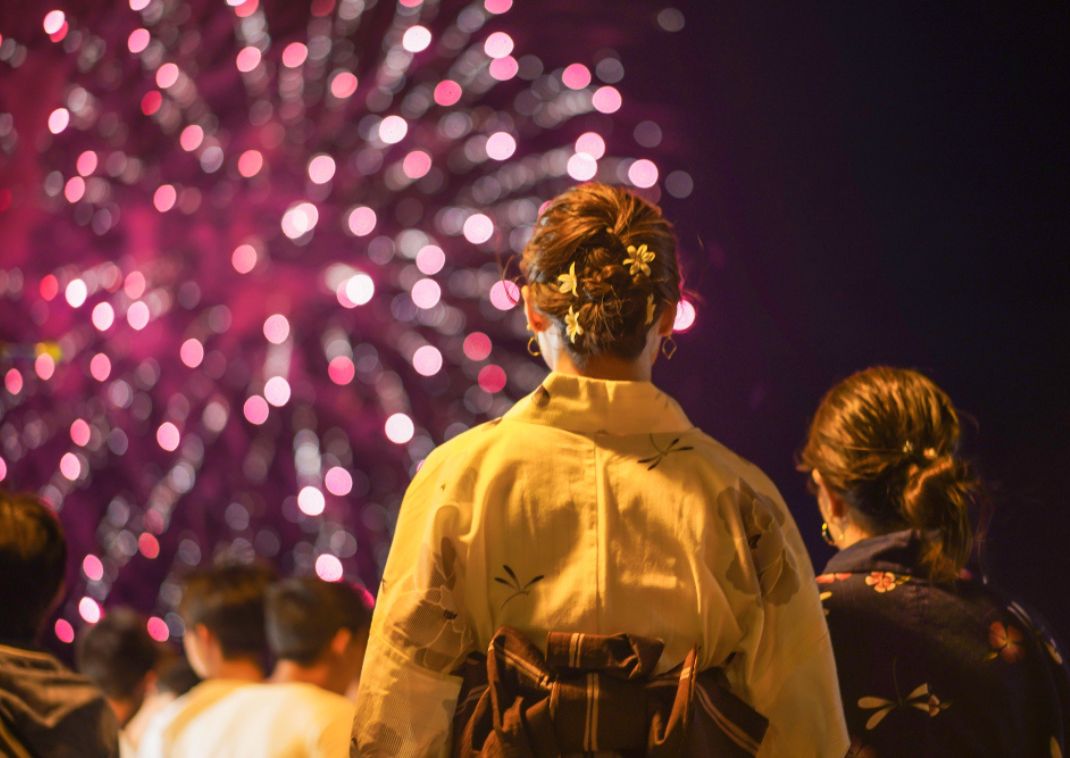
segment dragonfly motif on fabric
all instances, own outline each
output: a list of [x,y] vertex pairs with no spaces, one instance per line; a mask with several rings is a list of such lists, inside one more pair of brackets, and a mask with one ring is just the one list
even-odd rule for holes
[[541,574],[537,575],[525,583],[521,583],[519,578],[515,571],[507,564],[503,564],[503,569],[507,577],[496,576],[493,581],[504,585],[514,591],[501,603],[501,610],[512,600],[518,597],[530,595],[531,587],[538,582],[546,578]]
[[893,661],[893,677],[895,681],[896,693],[895,699],[872,696],[861,697],[857,702],[858,707],[863,710],[873,710],[874,712],[867,721],[865,725],[866,730],[873,730],[893,711],[903,708],[913,708],[927,713],[932,719],[950,707],[951,703],[940,699],[936,694],[930,691],[928,683],[922,683],[915,688],[904,698],[899,695],[898,682],[895,676],[895,661]]
[[656,451],[656,454],[639,460],[639,464],[647,464],[647,469],[652,470],[658,466],[665,458],[674,453],[694,450],[693,446],[686,445],[680,446],[680,437],[675,438],[664,448],[660,447],[652,434],[650,437],[650,441]]

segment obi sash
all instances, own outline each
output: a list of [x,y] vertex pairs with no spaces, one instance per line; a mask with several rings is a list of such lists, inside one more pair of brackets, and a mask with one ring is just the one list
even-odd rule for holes
[[697,650],[692,648],[681,665],[661,675],[652,676],[664,646],[660,640],[623,634],[609,635],[552,632],[548,634],[546,655],[516,630],[503,625],[493,636],[486,655],[470,655],[457,673],[464,679],[454,718],[453,757],[522,758],[565,755],[648,756],[659,758],[671,756],[747,757],[756,754],[767,727],[767,720],[730,692],[721,669],[696,672]]

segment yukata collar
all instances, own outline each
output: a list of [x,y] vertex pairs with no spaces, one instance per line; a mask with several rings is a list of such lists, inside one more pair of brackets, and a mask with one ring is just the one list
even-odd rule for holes
[[875,571],[890,572],[907,575],[924,575],[925,571],[921,564],[922,541],[916,531],[907,529],[880,535],[862,540],[837,553],[827,563],[823,573],[865,573]]
[[651,383],[644,381],[616,381],[596,379],[551,372],[533,392],[516,403],[505,415],[504,419],[548,425],[580,433],[622,435],[685,432],[694,427],[678,403]]

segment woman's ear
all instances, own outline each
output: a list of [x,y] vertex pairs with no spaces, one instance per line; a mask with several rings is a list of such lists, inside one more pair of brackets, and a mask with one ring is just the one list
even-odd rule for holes
[[672,335],[678,308],[677,303],[668,303],[662,313],[658,322],[658,335],[664,337],[668,337]]
[[549,327],[550,323],[546,316],[537,309],[530,294],[530,286],[525,284],[521,288],[521,294],[524,304],[524,309],[529,329],[533,332],[543,332]]
[[829,487],[818,470],[814,469],[811,474],[812,479],[817,489],[817,499],[823,515],[827,520],[842,520],[847,514],[848,507],[843,498]]

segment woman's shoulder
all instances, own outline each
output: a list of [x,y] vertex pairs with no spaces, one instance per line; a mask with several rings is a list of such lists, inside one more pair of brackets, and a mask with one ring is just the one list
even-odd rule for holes
[[726,479],[740,481],[759,493],[780,499],[779,491],[772,481],[759,466],[731,449],[698,427],[693,427],[688,434],[689,442],[702,457],[714,467],[720,470]]

